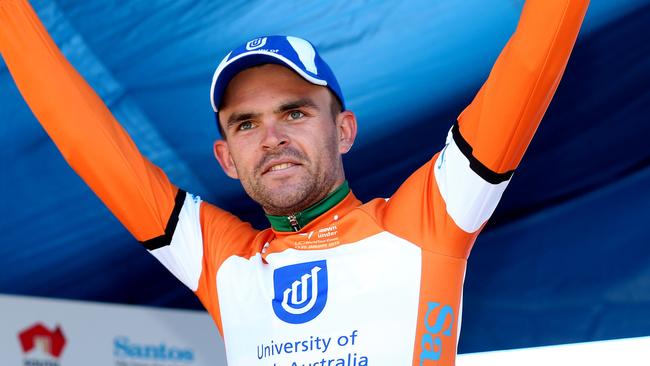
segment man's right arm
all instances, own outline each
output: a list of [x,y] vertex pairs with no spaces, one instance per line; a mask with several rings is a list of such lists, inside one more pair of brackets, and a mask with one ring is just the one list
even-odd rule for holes
[[52,40],[29,4],[24,0],[0,0],[0,51],[20,91],[30,108],[70,165],[83,179],[127,229],[141,242],[165,237],[165,231],[174,229],[167,225],[174,209],[176,199],[181,200],[185,195],[171,184],[164,173],[140,154],[138,149],[101,100],[64,57]]
[[198,197],[186,193],[170,183],[164,172],[141,155],[134,143],[101,100],[63,56],[26,0],[0,0],[0,51],[22,95],[37,118],[70,165],[130,232],[171,272],[200,298],[221,330],[216,289],[216,272],[223,261],[233,254],[245,255],[257,233],[251,226],[225,211],[201,201]]

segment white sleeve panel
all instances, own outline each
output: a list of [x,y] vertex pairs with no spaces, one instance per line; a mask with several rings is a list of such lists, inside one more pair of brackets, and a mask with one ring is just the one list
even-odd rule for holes
[[200,197],[187,193],[181,210],[179,214],[177,225],[172,237],[170,245],[164,246],[160,248],[152,250],[151,253],[173,274],[182,282],[193,291],[198,290],[198,284],[202,269],[203,249],[202,233],[200,219],[200,211],[201,201]]
[[509,181],[505,181],[498,184],[489,183],[471,169],[469,160],[461,151],[453,139],[452,130],[448,134],[445,147],[436,160],[434,172],[439,191],[446,205],[447,213],[462,230],[469,233],[475,232],[487,221],[494,211]]

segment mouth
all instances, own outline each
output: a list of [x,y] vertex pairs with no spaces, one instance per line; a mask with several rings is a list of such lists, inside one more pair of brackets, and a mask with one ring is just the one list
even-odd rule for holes
[[281,172],[292,168],[300,165],[302,165],[296,162],[287,161],[283,161],[285,162],[274,162],[268,165],[263,171],[262,175],[269,173],[277,172]]
[[268,171],[273,172],[271,171],[275,171],[284,170],[296,165],[296,164],[291,163],[287,162],[288,163],[284,163],[273,165]]

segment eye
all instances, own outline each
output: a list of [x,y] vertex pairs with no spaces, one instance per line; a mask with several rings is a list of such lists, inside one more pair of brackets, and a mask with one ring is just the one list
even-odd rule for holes
[[246,121],[241,123],[237,126],[237,130],[241,131],[246,130],[253,128],[253,123],[250,121]]
[[301,118],[305,116],[305,115],[303,112],[295,110],[296,111],[291,111],[289,114],[289,119],[293,120]]

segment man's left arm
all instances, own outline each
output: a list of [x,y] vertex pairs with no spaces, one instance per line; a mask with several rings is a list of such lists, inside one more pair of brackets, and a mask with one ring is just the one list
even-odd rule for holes
[[[556,90],[565,68],[588,6],[589,0],[528,0],[525,4],[516,30],[499,56],[486,81],[472,102],[461,114],[449,133],[445,148],[428,163],[412,175],[391,199],[385,213],[385,221],[396,230],[398,235],[413,236],[408,238],[438,252],[457,257],[466,257],[476,237],[493,212],[532,138]],[[409,228],[403,218],[419,213],[430,220],[419,221],[419,228]]]
[[[498,58],[487,80],[473,101],[461,114],[449,134],[446,147],[436,163],[436,179],[447,204],[447,211],[461,229],[469,233],[476,232],[487,220],[492,213],[501,195],[530,142],[556,90],[569,58],[588,5],[588,0],[529,0],[525,4],[518,27]],[[471,171],[465,169],[468,163]]]
[[525,4],[518,27],[498,58],[487,80],[473,101],[460,115],[454,133],[469,145],[471,157],[495,175],[509,174],[517,167],[558,86],[577,36],[589,2],[588,0],[529,0]]

